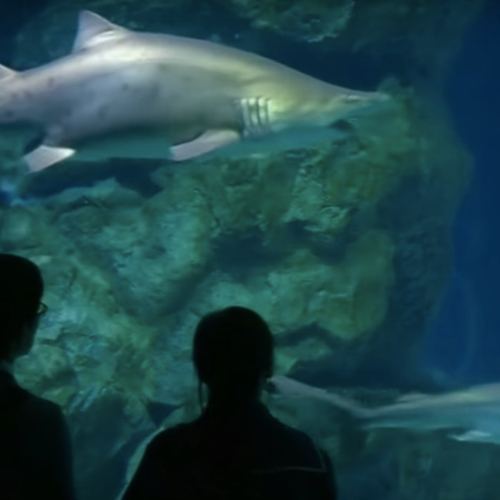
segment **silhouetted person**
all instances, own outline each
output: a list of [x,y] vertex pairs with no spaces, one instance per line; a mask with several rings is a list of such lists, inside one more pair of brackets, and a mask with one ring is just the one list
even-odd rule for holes
[[230,307],[204,316],[195,331],[193,357],[200,384],[200,400],[202,383],[208,386],[208,403],[200,417],[193,422],[176,426],[159,433],[148,446],[136,473],[125,493],[123,500],[209,500],[318,500],[332,500],[336,498],[333,470],[328,456],[305,434],[285,425],[271,415],[260,401],[262,387],[273,371],[273,337],[265,321],[253,311],[240,307]]
[[28,260],[14,255],[0,254],[0,499],[5,500],[70,500],[74,499],[70,442],[68,430],[62,411],[56,404],[35,396],[18,386],[12,372],[13,363],[18,357],[28,353],[33,344],[40,317],[45,313],[47,308],[41,301],[44,287],[41,274],[37,266]]

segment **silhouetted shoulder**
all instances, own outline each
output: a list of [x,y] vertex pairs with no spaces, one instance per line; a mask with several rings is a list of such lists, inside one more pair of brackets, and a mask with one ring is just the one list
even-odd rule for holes
[[15,384],[2,391],[0,398],[0,441],[4,457],[0,461],[0,469],[5,470],[10,470],[12,474],[20,478],[26,483],[24,487],[34,491],[42,491],[55,500],[74,498],[71,444],[69,430],[62,410],[57,404],[31,394]]
[[319,471],[324,471],[328,467],[324,460],[325,453],[320,449],[312,438],[308,434],[287,425],[270,415],[259,428],[262,433],[260,441],[262,443],[263,449],[261,460],[269,468],[285,464],[289,467],[294,468],[306,468],[315,469]]
[[20,390],[18,411],[25,416],[25,418],[31,419],[32,418],[45,423],[62,416],[62,411],[60,406],[48,400],[35,395],[19,387],[18,390]]
[[26,401],[24,410],[25,410],[27,418],[37,418],[40,422],[45,424],[56,423],[62,423],[64,420],[63,412],[61,407],[55,403],[46,399],[30,394]]
[[3,411],[0,414],[0,419],[6,423],[10,419],[12,424],[21,428],[24,435],[35,434],[41,431],[49,432],[65,425],[63,413],[61,409],[57,404],[32,394],[18,386],[11,386],[0,398],[1,406]]
[[[261,492],[248,498],[304,498],[332,500],[336,498],[335,479],[331,462],[327,454],[306,434],[282,423],[265,411],[257,411],[250,419],[214,421],[203,416],[191,423],[178,425],[159,433],[149,444],[140,467],[124,500],[162,498],[160,491],[172,498],[211,498],[212,491],[219,491],[220,484],[240,484],[236,490],[241,499],[241,492],[248,494],[253,488]],[[198,488],[194,494],[195,484]]]
[[178,460],[179,454],[183,454],[187,452],[186,447],[187,442],[192,441],[193,437],[193,424],[179,424],[175,426],[164,430],[155,436],[149,444],[147,448],[148,455],[156,459],[160,459],[163,461],[173,460],[174,461]]
[[245,456],[240,456],[250,467],[271,469],[276,467],[297,468],[325,471],[330,465],[326,453],[317,446],[310,436],[281,422],[265,410],[259,413],[248,422],[234,421],[226,423],[215,423],[203,417],[191,423],[181,424],[163,431],[152,440],[148,447],[148,455],[152,458],[164,462],[171,462],[174,468],[187,460],[191,460],[193,456],[202,457],[205,453],[214,459],[225,450],[237,448],[239,453],[246,451]]

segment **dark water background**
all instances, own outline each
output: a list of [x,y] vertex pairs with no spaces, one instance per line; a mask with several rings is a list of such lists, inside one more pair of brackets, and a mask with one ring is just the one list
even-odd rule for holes
[[[428,334],[425,349],[425,362],[471,382],[500,380],[500,156],[498,152],[500,145],[500,0],[490,0],[489,5],[469,29],[460,52],[448,76],[446,95],[458,135],[473,154],[475,167],[472,185],[456,219],[454,235],[454,249],[455,269],[446,295],[435,322]],[[264,54],[318,77],[349,87],[370,89],[374,87],[386,73],[395,73],[404,83],[411,70],[407,58],[379,60],[376,64],[361,55],[337,55],[334,64],[325,64],[325,58],[316,51],[313,45],[296,44],[279,38],[266,40]],[[0,62],[9,65],[12,61],[15,34],[31,19],[48,4],[48,0],[0,0]],[[245,30],[245,25],[236,25],[221,21],[220,31],[228,42]],[[201,25],[199,36],[206,35]]]
[[435,323],[428,336],[426,355],[428,361],[471,382],[500,380],[500,125],[500,0],[491,0],[484,11],[468,31],[460,53],[448,76],[447,87],[447,98],[457,132],[473,156],[475,164],[473,182],[456,220],[454,235],[455,270],[445,299]]

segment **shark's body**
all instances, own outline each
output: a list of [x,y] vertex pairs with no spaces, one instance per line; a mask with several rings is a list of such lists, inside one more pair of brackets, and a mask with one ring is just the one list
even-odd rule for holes
[[282,394],[301,396],[322,401],[349,415],[366,429],[389,428],[403,428],[416,431],[447,429],[455,431],[449,436],[457,440],[500,444],[500,383],[473,386],[467,389],[434,395],[409,395],[399,398],[395,403],[374,408],[366,408],[338,395],[283,377],[275,377],[273,383]]
[[39,127],[44,133],[43,144],[25,157],[31,171],[41,170],[72,156],[82,161],[94,161],[113,157],[140,158],[161,158],[181,161],[210,154],[243,155],[274,150],[294,149],[330,137],[339,120],[373,109],[389,99],[384,93],[354,91],[329,84],[257,55],[214,43],[181,37],[130,31],[84,10],[80,15],[78,34],[71,54],[46,65],[22,72],[15,72],[0,65],[0,125],[27,123]]

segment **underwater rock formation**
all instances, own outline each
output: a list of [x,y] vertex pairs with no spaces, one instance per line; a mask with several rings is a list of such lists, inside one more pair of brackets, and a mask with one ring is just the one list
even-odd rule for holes
[[229,0],[227,2],[236,15],[249,18],[255,28],[266,28],[293,37],[297,37],[306,42],[315,42],[330,38],[335,38],[343,32],[352,15],[356,2],[352,0],[338,0],[332,3],[321,0],[288,2],[281,0],[268,0],[264,1],[252,0]]
[[[418,79],[415,91],[386,83],[396,102],[387,115],[352,122],[346,138],[321,149],[259,159],[152,167],[138,163],[122,172],[120,164],[108,179],[93,168],[86,173],[69,163],[29,178],[25,191],[27,202],[18,206],[2,206],[0,213],[0,249],[25,255],[40,264],[46,279],[49,310],[33,353],[18,363],[21,382],[28,388],[65,406],[74,430],[78,480],[86,499],[112,498],[124,482],[123,469],[136,449],[194,390],[190,349],[193,330],[202,313],[232,304],[252,306],[269,320],[279,345],[277,368],[286,373],[324,371],[336,382],[350,384],[398,376],[399,383],[415,383],[419,343],[445,287],[450,265],[449,233],[454,214],[469,179],[469,157],[454,135],[438,94],[421,85],[417,66],[403,74]],[[266,31],[316,43],[318,49],[334,55],[331,63],[363,50],[374,52],[403,39],[409,57],[442,72],[473,6],[464,1],[448,22],[442,49],[431,53],[427,36],[438,14],[430,2],[408,2],[337,1],[333,9],[326,0],[291,2],[284,16],[280,0],[203,2],[203,8],[191,9],[197,2],[79,1],[54,1],[18,38],[17,67],[29,67],[63,55],[71,47],[78,8],[92,9],[116,22],[135,28],[207,37],[227,31],[227,24],[249,18]],[[376,75],[391,76],[393,68],[377,67]],[[224,24],[218,24],[221,4],[225,9]],[[2,157],[3,172],[13,160]],[[334,439],[325,429],[324,440]],[[328,78],[338,84],[334,72]]]

